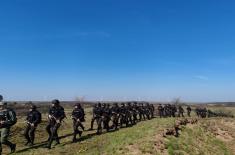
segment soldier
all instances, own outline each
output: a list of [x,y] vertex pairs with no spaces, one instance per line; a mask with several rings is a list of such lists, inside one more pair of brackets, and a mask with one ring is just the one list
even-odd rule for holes
[[146,103],[144,107],[144,112],[148,120],[150,120],[150,115],[151,115],[149,103]]
[[114,103],[111,109],[112,117],[112,123],[113,121],[112,129],[113,127],[116,131],[118,129],[119,115],[120,109],[117,103]]
[[126,106],[126,117],[128,125],[129,126],[130,126],[134,125],[133,118],[132,120],[133,112],[131,102],[128,102]]
[[182,106],[179,106],[178,110],[179,109],[178,117],[184,117],[184,108],[183,110]]
[[109,128],[109,123],[111,119],[111,112],[110,105],[108,104],[103,104],[103,108],[102,106],[103,110],[103,115],[102,113],[103,118],[102,118],[104,129],[106,129],[108,133],[110,126]]
[[74,109],[72,113],[73,124],[74,134],[73,138],[73,142],[76,142],[77,140],[78,139],[76,137],[78,133],[81,138],[82,133],[83,132],[79,130],[78,127],[81,127],[84,132],[84,127],[82,123],[83,122],[86,120],[84,118],[85,114],[84,110],[80,104],[81,103],[77,103],[77,105],[76,103]]
[[151,118],[155,118],[154,117],[155,108],[153,104],[150,104],[151,117]]
[[142,119],[145,120],[147,118],[144,116],[146,116],[145,112],[145,108],[143,103],[140,103],[140,107],[141,119],[142,117],[141,121]]
[[47,131],[49,135],[47,148],[50,149],[51,149],[51,145],[54,139],[56,141],[56,145],[60,143],[58,135],[58,130],[61,125],[62,120],[66,117],[64,110],[65,109],[61,106],[60,105],[60,101],[56,99],[52,101],[52,106],[49,110],[48,120],[49,120],[48,124],[46,128]]
[[120,112],[119,117],[120,115],[120,127],[123,127],[123,124],[126,124],[126,127],[128,127],[128,121],[126,117],[126,112],[127,114],[126,110],[127,111],[125,104],[126,103],[121,103]]
[[102,117],[103,111],[101,105],[101,103],[99,103],[93,107],[93,117],[91,121],[91,128],[88,130],[93,130],[93,125],[95,120],[96,121],[98,126],[97,131],[96,133],[99,134],[103,133],[102,132]]
[[139,121],[142,121],[143,117],[143,111],[140,103],[139,103],[136,108],[137,108],[137,109],[139,116]]
[[135,124],[137,123],[138,119],[137,120],[138,111],[138,107],[137,102],[134,102],[133,109],[132,107],[133,113],[133,120]]
[[[14,153],[16,148],[16,144],[11,143],[8,139],[10,133],[10,129],[17,121],[16,114],[13,109],[7,108],[7,104],[6,102],[4,103],[1,101],[0,102],[0,134],[1,138],[0,147],[0,155],[2,152],[2,144],[6,145],[11,148],[11,153]],[[2,98],[0,99],[0,100],[4,99]]]
[[27,115],[26,121],[27,125],[25,130],[24,135],[27,141],[25,145],[27,146],[28,145],[32,146],[34,145],[35,131],[38,125],[41,121],[41,114],[37,109],[35,105],[31,105],[29,111]]
[[172,117],[175,117],[176,111],[177,113],[177,109],[176,105],[173,104],[171,107],[171,113]]
[[161,104],[160,103],[158,107],[158,112],[161,119],[163,116],[164,110]]
[[189,118],[191,116],[191,112],[192,110],[190,106],[187,106],[187,114]]
[[164,111],[164,117],[168,117],[168,105],[165,104],[163,107]]

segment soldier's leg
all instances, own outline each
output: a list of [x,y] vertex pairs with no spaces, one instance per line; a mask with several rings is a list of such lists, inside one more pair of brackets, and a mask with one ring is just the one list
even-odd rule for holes
[[91,128],[89,129],[93,130],[94,120],[95,122],[96,118],[94,116],[91,121]]
[[59,140],[58,136],[57,131],[59,127],[59,124],[57,123],[55,124],[50,124],[51,129],[50,127],[50,133],[51,133],[49,141],[47,146],[50,150],[53,140],[56,140],[57,144],[59,144]]
[[76,121],[77,120],[73,120],[73,131],[74,129],[73,142],[77,141],[76,140],[76,136],[78,132],[78,125]]
[[83,122],[77,121],[78,128],[79,127],[81,127],[84,132],[85,128],[82,123]]
[[[47,126],[47,131],[49,135],[48,144],[47,146],[50,150],[51,148],[51,146],[54,139],[54,126],[53,128],[52,124],[51,124]],[[49,131],[48,129],[49,127]]]
[[30,139],[29,135],[30,125],[27,125],[24,132],[24,135],[27,141],[25,145],[28,145],[30,143]]
[[121,115],[119,116],[120,122],[120,127],[122,127],[124,122],[123,121],[123,116]]
[[118,126],[118,116],[115,116],[114,121],[113,120],[115,130],[117,130]]
[[50,141],[52,132],[51,133],[52,124],[50,123],[48,123],[47,127],[46,125],[46,130],[49,136],[47,141],[49,142]]
[[105,130],[106,129],[108,133],[109,129],[109,118],[110,120],[109,116],[105,116],[103,120],[103,125]]
[[142,112],[142,116],[145,121],[146,119],[144,112]]
[[2,130],[1,135],[1,143],[5,145],[6,145],[11,148],[11,152],[14,152],[15,150],[16,145],[12,143],[9,141],[8,140],[9,135],[10,131],[10,128],[2,128],[4,129],[0,129]]
[[133,123],[136,124],[137,120],[137,115],[135,114],[133,114]]
[[125,119],[126,127],[130,126],[129,125],[129,122],[128,117],[126,114]]
[[97,118],[97,123],[98,127],[97,130],[97,134],[101,134],[102,132],[102,118]]
[[60,144],[58,133],[58,130],[60,126],[60,124],[56,123],[54,131],[54,135],[56,142],[56,144]]
[[139,114],[139,121],[142,121],[142,115],[140,111]]
[[31,127],[29,131],[30,138],[30,142],[32,146],[34,144],[35,134],[36,127]]
[[107,120],[107,119],[108,118],[104,117],[102,122],[104,130],[105,129],[107,129],[107,124],[106,126]]

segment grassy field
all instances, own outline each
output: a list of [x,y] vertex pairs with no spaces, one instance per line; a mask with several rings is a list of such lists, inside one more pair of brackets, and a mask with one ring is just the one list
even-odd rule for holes
[[[235,123],[234,118],[214,118],[200,119],[198,123],[194,125],[188,125],[180,132],[180,136],[178,138],[171,136],[164,138],[162,135],[164,129],[174,126],[175,120],[179,118],[155,118],[151,120],[141,122],[134,126],[129,128],[123,128],[118,131],[114,132],[105,133],[99,136],[95,135],[95,131],[85,131],[80,141],[76,143],[72,143],[72,122],[70,118],[71,108],[66,108],[66,113],[68,117],[62,125],[59,131],[59,135],[61,136],[61,144],[54,147],[50,150],[43,148],[45,144],[44,141],[47,140],[48,136],[45,129],[47,123],[46,119],[46,115],[43,115],[43,121],[39,126],[36,132],[36,145],[32,147],[25,147],[24,144],[26,142],[23,136],[24,122],[24,117],[19,117],[18,122],[12,129],[11,141],[17,143],[17,152],[14,154],[31,155],[42,155],[59,154],[74,155],[78,154],[91,155],[104,155],[135,154],[137,155],[144,154],[148,155],[153,154],[162,154],[179,155],[184,154],[201,155],[205,154],[218,155],[230,155],[235,154]],[[86,119],[85,126],[87,130],[90,127],[91,113],[91,108],[86,108]],[[225,110],[235,113],[235,108],[219,107]],[[10,151],[4,146],[4,155]],[[217,109],[213,107],[212,109]]]

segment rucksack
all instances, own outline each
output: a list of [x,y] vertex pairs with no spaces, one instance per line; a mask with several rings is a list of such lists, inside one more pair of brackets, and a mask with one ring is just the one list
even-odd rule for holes
[[[8,109],[7,111],[7,115],[10,117],[11,117],[11,119],[9,123],[10,126],[12,126],[16,124],[17,123],[17,119],[15,111],[12,109]],[[9,116],[11,114],[9,114],[11,111],[12,116]]]

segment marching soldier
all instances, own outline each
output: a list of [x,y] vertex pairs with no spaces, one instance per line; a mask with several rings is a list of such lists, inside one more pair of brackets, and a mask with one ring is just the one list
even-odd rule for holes
[[158,112],[161,119],[163,116],[164,110],[161,104],[158,106]]
[[179,106],[178,110],[179,109],[178,117],[184,117],[184,110],[182,106]]
[[175,117],[176,115],[177,109],[176,105],[172,105],[171,108],[172,117]]
[[120,127],[123,127],[123,124],[126,124],[126,127],[128,127],[128,121],[126,117],[126,110],[127,112],[126,108],[125,103],[121,103],[120,112],[119,117],[120,115]]
[[191,116],[191,112],[192,110],[190,106],[187,106],[187,114],[189,118]]
[[126,108],[126,117],[128,124],[128,126],[130,126],[134,125],[134,122],[132,118],[133,114],[133,112],[131,102],[128,102]]
[[91,128],[88,130],[93,130],[93,125],[95,120],[96,121],[98,126],[97,128],[97,132],[95,133],[100,134],[102,133],[102,117],[103,111],[101,105],[101,103],[98,103],[98,104],[94,106],[93,111],[93,117],[91,121]]
[[111,119],[111,115],[112,113],[110,107],[110,105],[109,104],[105,105],[107,104],[103,104],[103,115],[102,113],[103,118],[102,118],[104,129],[106,129],[108,133],[110,126],[109,128],[109,123]]
[[61,105],[60,107],[60,101],[58,100],[53,100],[52,102],[52,106],[49,110],[49,114],[48,117],[49,121],[47,126],[46,129],[49,135],[47,148],[50,149],[51,149],[51,146],[54,139],[56,141],[56,145],[60,143],[58,135],[58,130],[61,125],[62,120],[66,117],[65,114],[64,109]]
[[150,104],[150,105],[151,118],[155,118],[154,117],[155,108],[153,104]]
[[145,114],[145,108],[143,103],[140,103],[140,108],[139,106],[140,110],[140,114],[141,118],[140,116],[141,120],[145,120],[146,119]]
[[112,129],[113,127],[116,131],[118,129],[119,115],[120,110],[118,104],[116,103],[114,103],[111,109],[112,115],[112,123],[113,121]]
[[73,138],[73,142],[76,142],[77,140],[78,139],[76,137],[78,133],[81,138],[82,133],[83,132],[79,130],[78,127],[81,127],[84,132],[84,127],[82,123],[83,122],[86,120],[84,118],[85,114],[84,110],[80,104],[81,103],[77,103],[77,105],[76,103],[74,109],[72,113],[73,124],[74,134]]
[[[10,133],[10,129],[17,121],[16,114],[13,109],[7,108],[7,104],[6,102],[4,103],[1,101],[0,101],[0,132],[0,155],[2,152],[2,144],[6,145],[11,148],[11,153],[14,153],[16,148],[16,144],[11,143],[8,139]],[[1,96],[0,100],[2,100],[4,98],[2,97]]]
[[133,109],[132,107],[133,113],[133,122],[136,124],[138,120],[137,118],[138,112],[138,107],[137,102],[134,102]]
[[38,125],[41,121],[41,114],[37,109],[35,105],[31,105],[30,108],[29,113],[27,115],[26,121],[27,125],[25,130],[24,135],[27,141],[25,145],[29,145],[32,146],[34,145],[35,131]]

